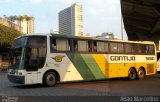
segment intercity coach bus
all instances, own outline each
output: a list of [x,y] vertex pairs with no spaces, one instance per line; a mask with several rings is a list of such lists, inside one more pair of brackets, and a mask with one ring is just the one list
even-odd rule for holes
[[156,73],[156,53],[155,44],[152,42],[131,41],[111,40],[97,38],[91,37],[81,37],[71,36],[52,34],[48,34],[44,35],[40,34],[37,35],[31,34],[25,35],[19,37],[15,39],[10,56],[10,61],[12,65],[8,71],[8,78],[11,82],[15,83],[24,84],[44,84],[48,86],[55,86],[56,83],[59,82],[90,80],[94,80],[112,78],[123,77],[127,77],[131,80],[138,79],[143,79],[147,75],[151,75]]

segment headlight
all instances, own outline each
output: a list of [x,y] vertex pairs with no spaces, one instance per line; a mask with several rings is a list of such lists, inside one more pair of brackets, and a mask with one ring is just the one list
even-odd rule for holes
[[15,71],[13,69],[9,69],[8,72],[10,74],[15,74]]
[[19,75],[22,75],[22,72],[19,72]]
[[17,74],[18,76],[18,71],[16,69],[15,74]]

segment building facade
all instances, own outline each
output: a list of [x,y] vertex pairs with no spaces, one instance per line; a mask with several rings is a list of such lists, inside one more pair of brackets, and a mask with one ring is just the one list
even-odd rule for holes
[[0,24],[4,25],[8,27],[13,28],[16,30],[20,31],[21,32],[23,28],[21,26],[14,23],[4,18],[0,17]]
[[83,10],[82,5],[78,3],[75,3],[73,4],[69,7],[59,12],[59,33],[62,34],[68,35],[79,36],[83,36]]
[[24,16],[19,17],[21,18],[19,22],[19,25],[23,28],[22,31],[24,34],[34,33],[34,17]]

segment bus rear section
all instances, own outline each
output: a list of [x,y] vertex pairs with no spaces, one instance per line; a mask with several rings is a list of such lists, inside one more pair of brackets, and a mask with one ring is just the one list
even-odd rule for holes
[[[147,75],[151,75],[156,73],[156,63],[155,46],[153,42],[144,42],[122,41],[112,41],[104,40],[92,39],[72,38],[53,38],[51,41],[51,55],[53,58],[52,63],[55,63],[55,65],[59,66],[58,71],[61,75],[59,76],[66,76],[61,78],[61,81],[65,81],[86,80],[91,80],[102,79],[111,78],[124,77],[128,77],[132,80],[138,78],[138,79],[142,79]],[[62,74],[61,73],[61,72],[60,68],[61,68],[67,71]],[[54,59],[62,59],[61,62],[55,62],[56,60]],[[67,67],[64,68],[65,64],[68,64]],[[56,58],[59,56],[61,58]]]

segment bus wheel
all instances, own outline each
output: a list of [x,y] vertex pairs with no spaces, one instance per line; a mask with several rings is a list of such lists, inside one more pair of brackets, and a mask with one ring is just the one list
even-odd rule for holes
[[137,74],[135,69],[131,68],[128,73],[128,77],[131,81],[132,80],[136,79],[136,76]]
[[144,79],[145,75],[145,73],[144,69],[140,68],[138,71],[138,76],[137,74],[138,79],[141,79],[139,80]]
[[53,72],[49,72],[45,74],[44,79],[44,84],[47,86],[51,87],[56,85],[57,81],[56,74]]

